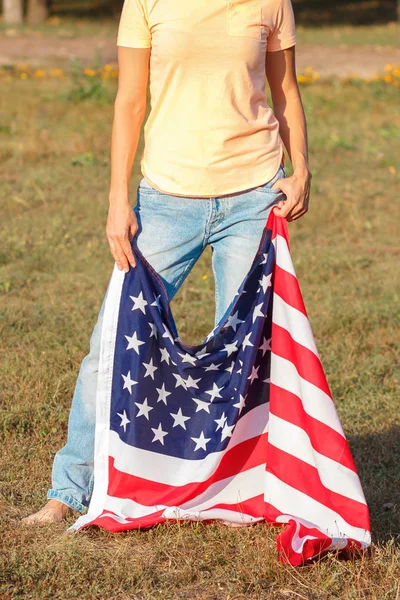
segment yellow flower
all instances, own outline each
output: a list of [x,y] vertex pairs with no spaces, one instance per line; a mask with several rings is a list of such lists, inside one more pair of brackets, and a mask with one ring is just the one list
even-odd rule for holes
[[90,77],[92,77],[96,75],[96,73],[94,69],[86,67],[83,72],[84,72],[84,74]]
[[104,67],[104,71],[111,71],[112,69],[112,65],[110,64],[105,64]]
[[393,77],[389,74],[388,74],[383,77],[385,78],[383,78],[386,83],[391,83],[393,81]]
[[387,72],[392,70],[393,68],[394,67],[390,64],[386,64],[384,68]]
[[208,275],[206,274],[202,276],[203,281],[204,280],[208,279]]
[[20,78],[23,79],[27,79],[28,76],[27,73],[23,72],[20,74]]
[[62,69],[54,68],[50,71],[52,77],[64,78],[64,73]]
[[35,77],[40,78],[44,77],[45,73],[46,72],[42,69],[37,69],[35,73]]

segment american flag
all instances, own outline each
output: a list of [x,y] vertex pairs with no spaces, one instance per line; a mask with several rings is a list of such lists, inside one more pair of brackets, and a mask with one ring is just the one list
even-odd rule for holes
[[286,220],[276,216],[271,211],[251,266],[226,314],[200,345],[190,346],[180,340],[161,277],[136,249],[136,266],[126,274],[114,267],[106,299],[103,322],[97,394],[93,495],[87,512],[68,529],[77,530],[93,524],[115,532],[146,527],[168,520],[197,520],[233,526],[246,526],[260,522],[283,526],[277,537],[277,556],[281,562],[298,565],[330,549],[363,549],[370,545],[369,512],[356,469],[320,361],[291,258]]

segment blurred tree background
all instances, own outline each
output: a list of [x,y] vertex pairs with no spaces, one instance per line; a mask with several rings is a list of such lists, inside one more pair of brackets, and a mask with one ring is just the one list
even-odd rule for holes
[[[296,20],[299,25],[317,25],[342,24],[355,25],[382,24],[400,20],[400,0],[354,0],[350,2],[346,0],[292,0],[296,15]],[[36,24],[44,21],[49,16],[56,14],[69,14],[73,16],[89,15],[98,18],[104,15],[112,15],[120,12],[123,1],[119,0],[3,0],[2,7],[4,24],[15,24],[25,22],[29,24]]]

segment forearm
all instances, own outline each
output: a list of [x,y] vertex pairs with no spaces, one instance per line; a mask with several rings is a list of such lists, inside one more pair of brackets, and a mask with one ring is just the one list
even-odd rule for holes
[[297,86],[292,90],[285,94],[285,99],[273,103],[274,109],[274,113],[279,122],[279,129],[281,137],[290,158],[294,172],[298,173],[303,172],[305,173],[309,171],[308,160],[308,143],[306,119],[300,95]]
[[128,194],[131,172],[140,136],[141,127],[145,114],[145,107],[137,106],[134,102],[120,98],[117,95],[114,107],[114,114],[111,137],[111,177],[109,199],[110,203],[123,202],[129,202]]

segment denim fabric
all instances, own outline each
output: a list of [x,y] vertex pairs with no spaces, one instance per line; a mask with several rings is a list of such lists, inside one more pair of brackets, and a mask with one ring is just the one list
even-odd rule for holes
[[[231,307],[238,289],[249,270],[258,248],[269,213],[273,206],[286,197],[280,190],[270,190],[272,184],[278,179],[287,175],[282,164],[275,176],[268,182],[258,187],[221,197],[203,198],[188,198],[170,195],[157,191],[143,177],[139,182],[134,210],[138,224],[138,230],[132,241],[133,249],[136,245],[143,255],[160,276],[166,288],[170,302],[173,298],[207,245],[212,247],[212,266],[215,282],[215,300],[216,306],[214,322],[216,326]],[[107,291],[90,340],[90,351],[82,361],[73,396],[68,425],[68,436],[66,445],[56,453],[53,464],[52,486],[46,497],[56,499],[81,512],[87,511],[93,487],[94,442],[95,426],[95,405],[102,319]]]

